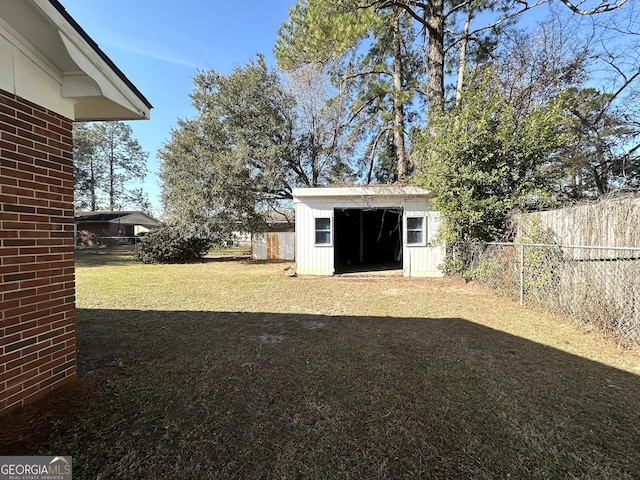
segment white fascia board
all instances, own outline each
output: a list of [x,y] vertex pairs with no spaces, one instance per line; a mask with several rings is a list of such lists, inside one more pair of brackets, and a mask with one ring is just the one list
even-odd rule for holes
[[[63,72],[62,96],[66,98],[73,98],[79,101],[84,98],[98,97],[102,96],[123,107],[130,112],[131,118],[118,118],[127,120],[140,119],[149,119],[150,111],[124,83],[91,48],[83,48],[86,44],[79,44],[65,32],[59,31],[60,35],[69,55],[78,66],[80,71],[68,72]],[[81,118],[81,120],[96,120],[95,116],[100,116],[100,113],[95,114],[79,111],[80,116],[94,116],[94,118]],[[110,114],[107,119],[112,119]]]
[[[48,0],[31,0],[57,30],[66,50],[68,55],[77,66],[77,71],[62,72],[62,83],[61,94],[63,98],[71,98],[76,100],[76,120],[84,121],[95,120],[125,120],[146,119],[150,118],[150,109],[94,49]],[[102,97],[117,105],[108,105],[103,101],[97,101]],[[84,99],[88,107],[82,109]]]
[[74,100],[63,98],[60,93],[62,74],[59,68],[13,28],[11,24],[0,18],[0,88],[19,96],[72,119],[74,114]]

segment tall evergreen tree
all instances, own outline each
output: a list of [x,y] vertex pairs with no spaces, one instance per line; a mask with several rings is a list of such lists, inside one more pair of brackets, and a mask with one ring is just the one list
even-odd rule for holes
[[132,128],[123,122],[101,122],[92,125],[95,141],[95,155],[100,163],[106,167],[108,209],[112,211],[121,207],[128,195],[126,184],[131,180],[143,180],[147,173],[146,162],[148,154],[144,152],[138,142],[132,136]]
[[105,169],[95,154],[96,148],[92,129],[86,123],[75,123],[73,128],[74,187],[74,201],[76,209],[81,210],[90,209],[92,212],[98,210],[101,204],[100,191],[105,178]]
[[[299,58],[309,54],[327,55],[344,48],[369,34],[372,16],[387,15],[389,11],[402,10],[424,31],[426,58],[423,72],[426,76],[427,127],[433,135],[437,133],[429,119],[433,115],[437,116],[444,111],[446,98],[445,83],[445,70],[447,63],[447,56],[456,51],[454,47],[459,46],[461,55],[471,39],[477,39],[484,34],[500,28],[506,23],[518,18],[523,14],[541,5],[551,4],[554,0],[536,0],[529,2],[514,0],[487,1],[482,0],[300,0],[291,11],[289,23],[284,25],[276,49],[277,58]],[[570,0],[558,0],[576,15],[589,16],[617,10],[625,4],[626,0],[611,1],[607,0],[579,1],[575,3]],[[458,73],[464,76],[466,60],[460,55],[461,65]],[[339,31],[341,23],[345,24],[342,36],[333,33]]]
[[131,127],[124,123],[114,121],[89,124],[75,124],[74,129],[74,155],[76,208],[89,208],[94,211],[103,208],[113,211],[128,205],[145,205],[145,200],[139,189],[133,191],[127,186],[131,181],[143,180],[147,172],[146,162],[149,155],[142,150],[137,140],[133,138]]
[[[398,7],[387,9],[382,15],[371,9],[360,8],[352,2],[342,1],[310,0],[299,2],[290,12],[290,20],[281,27],[275,52],[280,68],[289,68],[308,63],[322,63],[338,59],[334,64],[334,75],[341,88],[349,91],[352,97],[352,127],[356,130],[365,126],[368,130],[368,152],[369,165],[365,165],[365,170],[373,171],[373,159],[382,152],[381,145],[393,144],[396,161],[391,178],[403,180],[407,178],[410,169],[407,142],[407,134],[410,128],[410,108],[418,82],[416,75],[419,54],[415,47],[416,34],[412,29],[411,19]],[[372,175],[364,175],[369,182]]]

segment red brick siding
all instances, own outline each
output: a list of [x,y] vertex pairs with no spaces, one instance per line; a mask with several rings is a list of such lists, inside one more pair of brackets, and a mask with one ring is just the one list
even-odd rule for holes
[[75,282],[74,278],[72,126],[71,120],[0,89],[0,411],[30,403],[40,396],[75,378],[76,371]]

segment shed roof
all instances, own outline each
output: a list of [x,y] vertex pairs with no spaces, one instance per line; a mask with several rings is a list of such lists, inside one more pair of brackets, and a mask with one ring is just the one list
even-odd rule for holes
[[376,184],[374,185],[366,185],[343,187],[327,187],[297,188],[293,189],[294,203],[297,199],[310,198],[327,198],[334,197],[338,198],[351,197],[395,196],[400,197],[431,197],[430,192],[414,185],[402,185],[398,184],[382,185]]

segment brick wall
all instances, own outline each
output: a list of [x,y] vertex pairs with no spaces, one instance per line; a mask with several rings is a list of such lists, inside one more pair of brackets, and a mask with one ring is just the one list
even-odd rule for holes
[[72,127],[71,120],[0,89],[0,411],[30,403],[40,396],[75,378],[76,372],[75,288],[74,279]]

